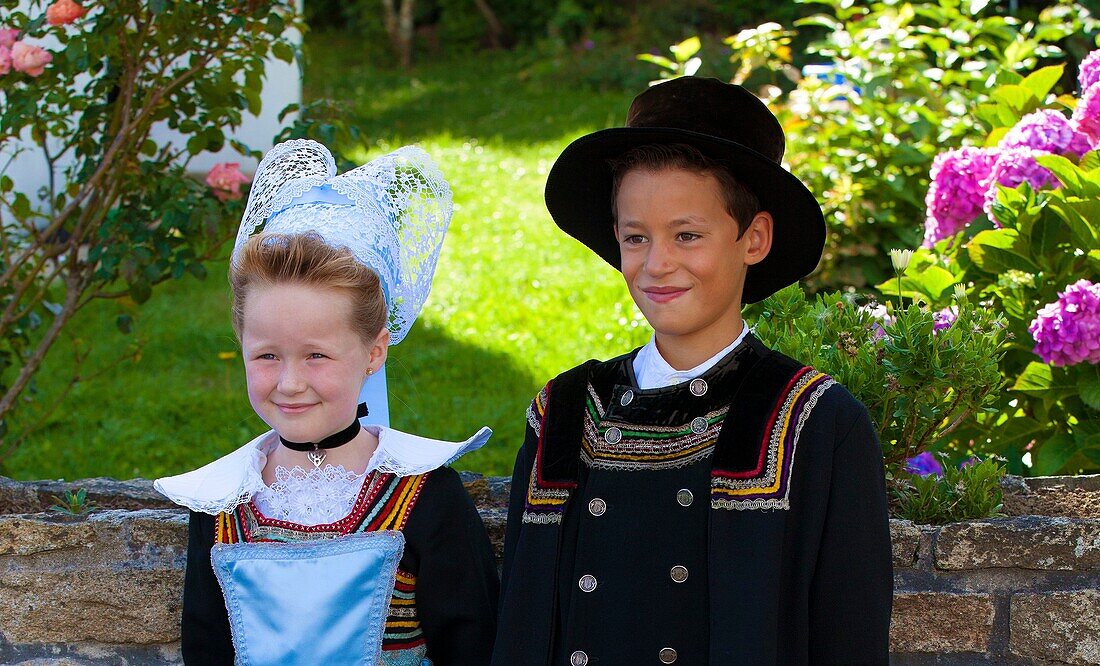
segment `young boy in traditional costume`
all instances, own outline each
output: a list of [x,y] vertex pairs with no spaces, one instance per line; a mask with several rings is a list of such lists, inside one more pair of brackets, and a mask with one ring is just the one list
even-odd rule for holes
[[558,665],[886,663],[892,588],[891,555],[881,450],[866,408],[831,378],[765,347],[742,321],[741,305],[757,302],[814,270],[826,238],[822,211],[807,188],[780,165],[785,144],[781,126],[762,102],[742,88],[711,79],[687,77],[656,85],[634,99],[626,125],[586,135],[568,146],[551,169],[546,188],[547,207],[558,225],[622,272],[630,293],[655,333],[650,344],[604,363],[592,360],[549,381],[530,406],[526,439],[515,464],[505,546],[500,619],[492,663],[498,666]]
[[157,489],[191,511],[182,621],[182,651],[187,664],[480,666],[488,661],[494,632],[497,595],[496,563],[482,522],[450,461],[484,444],[491,432],[486,427],[464,442],[442,442],[359,421],[370,406],[356,404],[365,378],[379,372],[389,348],[408,332],[426,298],[452,209],[450,189],[432,160],[418,148],[406,147],[338,176],[331,154],[316,141],[294,140],[274,147],[259,165],[230,265],[234,327],[241,342],[250,403],[272,430],[226,456],[187,474],[155,481]]

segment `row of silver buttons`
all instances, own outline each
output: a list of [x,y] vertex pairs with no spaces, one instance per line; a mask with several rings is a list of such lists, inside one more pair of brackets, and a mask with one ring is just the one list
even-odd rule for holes
[[[580,577],[578,581],[578,586],[580,590],[586,593],[591,593],[597,588],[598,582],[594,575],[586,574]],[[672,581],[676,583],[683,583],[688,580],[689,574],[687,567],[680,565],[675,565],[670,570],[669,574]]]
[[[677,659],[677,654],[676,650],[670,647],[664,647],[658,653],[658,658],[662,664],[673,664]],[[577,650],[570,655],[570,666],[587,666],[589,659],[587,654],[583,651]]]
[[[606,443],[613,445],[621,441],[622,437],[622,432],[618,427],[612,426],[606,430],[603,437]],[[709,424],[706,418],[702,417],[696,417],[691,421],[690,425],[691,431],[697,434],[701,434],[707,430]]]
[[[706,381],[700,378],[695,378],[689,384],[689,390],[694,396],[701,397],[706,394],[709,387]],[[622,395],[620,399],[620,404],[625,407],[631,403],[635,395],[632,389],[627,389]]]
[[[597,517],[604,515],[609,507],[604,499],[597,497],[589,501],[588,507],[590,514]],[[676,500],[678,504],[684,507],[690,506],[693,502],[694,497],[692,492],[685,488],[677,491],[676,496]]]

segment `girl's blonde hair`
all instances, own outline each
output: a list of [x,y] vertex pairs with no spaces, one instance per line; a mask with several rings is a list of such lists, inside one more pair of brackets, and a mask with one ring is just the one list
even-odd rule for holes
[[287,234],[261,233],[251,238],[241,247],[230,268],[229,280],[233,296],[233,326],[239,340],[242,332],[244,307],[251,289],[255,286],[268,286],[291,283],[312,287],[344,290],[351,295],[352,308],[350,324],[367,344],[373,343],[387,322],[387,307],[378,275],[355,258],[348,249],[330,247],[317,233]]

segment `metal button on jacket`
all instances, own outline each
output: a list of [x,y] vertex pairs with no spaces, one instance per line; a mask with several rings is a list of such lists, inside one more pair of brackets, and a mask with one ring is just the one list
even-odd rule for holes
[[677,583],[684,583],[688,578],[689,573],[687,567],[680,565],[674,565],[670,571],[670,576],[673,581]]
[[606,512],[607,506],[606,501],[601,498],[594,498],[588,503],[589,512],[594,516],[601,516]]
[[664,647],[659,652],[659,659],[662,664],[673,664],[677,659],[677,654],[676,650],[670,647]]
[[708,389],[706,381],[700,378],[696,378],[690,382],[689,389],[692,394],[698,397],[705,395]]
[[611,427],[605,432],[604,437],[605,441],[610,444],[615,444],[619,442],[622,438],[622,434],[620,430],[616,427]]
[[589,593],[595,590],[597,586],[597,581],[595,577],[589,574],[585,574],[579,579],[578,584],[579,588],[584,592]]
[[693,493],[688,489],[679,489],[676,494],[676,500],[678,504],[684,507],[687,507],[691,505],[693,501]]
[[623,393],[621,397],[620,402],[622,406],[628,406],[633,399],[634,395],[632,390],[628,389]]
[[586,666],[588,663],[588,655],[584,652],[579,650],[573,652],[570,657],[570,666]]
[[708,423],[706,419],[702,417],[697,417],[691,421],[691,429],[695,434],[700,434],[706,431],[708,426]]

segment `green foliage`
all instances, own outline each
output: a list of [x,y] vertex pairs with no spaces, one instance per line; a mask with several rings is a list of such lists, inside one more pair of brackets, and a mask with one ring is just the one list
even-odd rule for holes
[[860,307],[852,294],[828,293],[807,300],[801,287],[794,284],[752,307],[757,314],[755,332],[763,342],[829,375],[848,388],[867,407],[877,427],[888,470],[900,470],[906,460],[926,450],[994,402],[1003,385],[997,364],[1005,341],[1004,319],[993,311],[959,300],[957,318],[952,325],[937,330],[935,313],[915,304],[902,309],[868,304]]
[[972,459],[957,467],[944,463],[942,476],[929,474],[923,476],[903,474],[891,484],[891,502],[893,515],[921,524],[931,524],[936,525],[965,520],[1002,517],[1002,493],[999,480],[1005,475],[1005,466],[993,456],[980,461]]
[[[1083,363],[1065,367],[1049,365],[1034,353],[1035,341],[1028,329],[1042,307],[1057,300],[1058,293],[1081,278],[1100,274],[1100,151],[1075,160],[1055,155],[1039,157],[1038,162],[1056,175],[1061,187],[1036,191],[1025,184],[1016,189],[1000,188],[994,210],[997,228],[983,218],[972,223],[955,236],[939,241],[932,249],[917,251],[922,264],[948,273],[966,286],[970,298],[1005,315],[1011,342],[999,365],[1010,390],[999,397],[995,410],[957,432],[959,440],[980,442],[980,449],[996,452],[1006,459],[1009,473],[1042,475],[1100,469],[1100,367]],[[986,144],[992,144],[1025,114],[1048,105],[1058,109],[1076,102],[1070,95],[1052,101],[1049,94],[1061,73],[1060,67],[1047,67],[994,89],[988,102],[973,111],[987,125]],[[927,293],[928,301],[941,305],[946,302],[942,294]],[[885,293],[891,290],[888,282],[879,286]],[[1030,453],[1030,469],[1021,461]]]
[[[806,48],[805,60],[831,65],[824,81],[813,76],[800,77],[793,68],[789,42],[800,37],[772,25],[762,26],[750,38],[735,35],[727,40],[737,72],[733,79],[760,90],[787,130],[786,162],[820,200],[831,231],[821,264],[808,283],[812,289],[871,288],[891,275],[885,253],[893,247],[914,247],[920,243],[929,169],[936,153],[957,145],[980,129],[982,120],[967,111],[982,104],[1015,109],[1027,106],[1036,95],[1017,73],[1064,56],[1058,45],[1071,36],[1096,30],[1096,23],[1082,6],[1062,0],[1027,21],[999,14],[991,3],[956,0],[937,0],[932,2],[816,0],[811,4],[821,12],[795,22],[802,32],[813,35]],[[995,99],[990,90],[999,81],[1017,85]]]
[[53,496],[54,504],[48,508],[51,511],[76,516],[80,516],[90,512],[98,508],[95,504],[87,501],[87,493],[85,489],[79,488],[75,493],[71,490],[66,491],[61,497]]
[[[61,338],[75,313],[94,298],[125,298],[139,304],[149,299],[155,284],[187,275],[204,276],[203,264],[231,234],[244,207],[239,195],[222,198],[186,171],[194,155],[230,144],[250,153],[229,137],[247,112],[258,112],[264,63],[270,54],[288,61],[295,54],[286,29],[296,26],[295,2],[236,3],[232,2],[179,3],[167,12],[165,4],[126,0],[106,6],[96,5],[70,25],[51,26],[43,20],[46,2],[20,3],[30,9],[0,9],[0,25],[17,29],[21,41],[50,48],[52,60],[39,75],[12,70],[3,76],[4,104],[0,109],[0,141],[12,145],[29,137],[24,149],[42,154],[50,173],[49,184],[39,192],[19,192],[6,172],[12,162],[0,165],[0,189],[4,190],[0,229],[0,420],[6,427],[33,387],[32,380],[50,347]],[[69,334],[75,348],[70,376],[75,382],[87,350],[77,335]],[[0,447],[0,457],[10,453],[33,424],[22,423],[23,431],[9,433]],[[158,124],[175,131],[181,137],[173,142],[154,139],[150,131]],[[120,317],[117,328],[127,331],[132,321]]]

